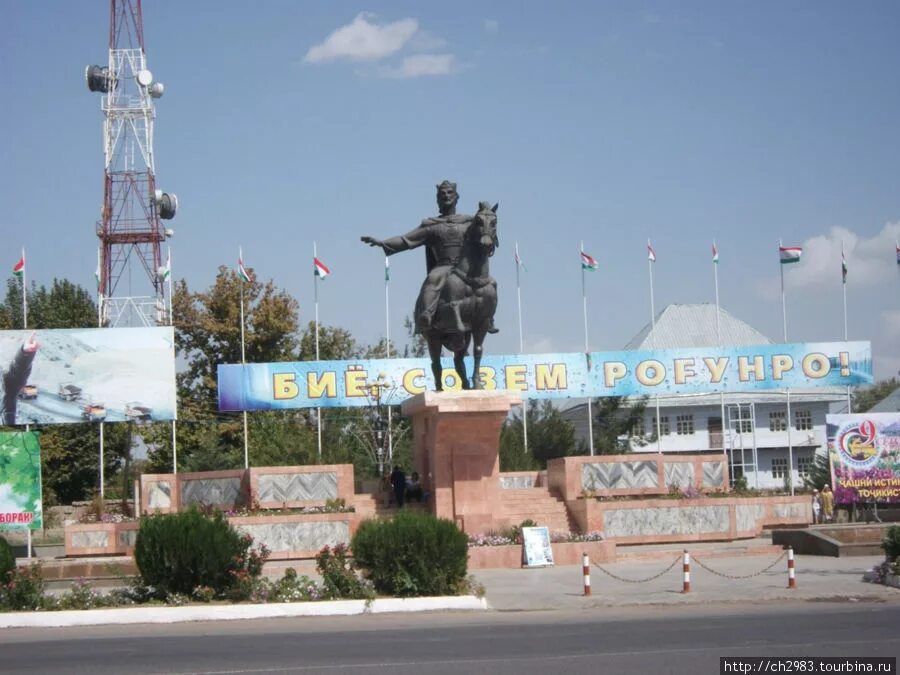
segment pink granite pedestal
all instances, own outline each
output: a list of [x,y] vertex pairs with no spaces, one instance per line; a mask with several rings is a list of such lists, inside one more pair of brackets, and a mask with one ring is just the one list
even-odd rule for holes
[[507,392],[478,391],[424,392],[402,403],[402,413],[412,418],[414,439],[413,447],[414,469],[419,473],[425,489],[431,493],[430,509],[436,516],[452,520],[466,533],[487,532],[501,527],[494,517],[501,513],[499,475],[499,441],[501,428],[512,407],[521,404],[521,397]]

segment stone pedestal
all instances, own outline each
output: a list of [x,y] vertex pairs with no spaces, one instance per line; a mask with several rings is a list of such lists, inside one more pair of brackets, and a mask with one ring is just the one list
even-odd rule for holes
[[413,446],[414,470],[418,471],[425,489],[431,493],[430,508],[436,516],[452,520],[468,534],[483,533],[499,527],[500,497],[499,474],[499,440],[501,428],[512,407],[521,404],[521,397],[507,392],[462,391],[458,392],[424,392],[402,403],[402,413],[412,418],[414,439]]

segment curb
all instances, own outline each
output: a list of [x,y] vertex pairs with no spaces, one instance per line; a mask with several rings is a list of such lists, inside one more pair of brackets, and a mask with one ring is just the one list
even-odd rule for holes
[[116,624],[166,623],[314,616],[344,616],[366,614],[447,610],[488,610],[486,599],[473,596],[442,596],[438,597],[377,599],[368,604],[363,600],[260,604],[166,607],[162,606],[148,607],[40,612],[0,613],[0,628],[49,627],[65,627]]

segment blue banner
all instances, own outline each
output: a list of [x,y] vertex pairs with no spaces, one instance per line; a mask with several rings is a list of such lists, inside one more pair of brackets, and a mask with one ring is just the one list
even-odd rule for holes
[[[692,349],[549,354],[491,355],[482,359],[481,376],[485,390],[506,390],[520,393],[525,398],[545,399],[682,394],[869,384],[873,382],[871,351],[869,342],[835,342]],[[399,405],[403,400],[434,387],[430,362],[425,358],[311,361],[218,366],[219,410],[226,411],[294,409],[298,408],[370,406],[379,398],[382,404]],[[444,390],[459,390],[460,383],[449,357],[442,360]],[[465,360],[471,373],[471,357]]]

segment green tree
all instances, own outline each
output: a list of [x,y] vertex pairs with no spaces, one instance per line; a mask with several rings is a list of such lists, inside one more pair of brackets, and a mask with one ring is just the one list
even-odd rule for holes
[[852,409],[854,413],[861,413],[866,412],[899,387],[900,383],[897,378],[892,378],[880,381],[870,386],[855,388],[852,395]]
[[548,460],[577,454],[573,425],[565,419],[557,408],[549,401],[528,400],[528,453],[524,453],[524,430],[521,415],[514,415],[506,421],[501,431],[500,445],[501,461],[501,470],[508,471],[518,470],[545,469]]
[[[179,420],[177,424],[177,439],[180,467],[187,470],[211,470],[243,467],[243,426],[241,413],[219,413],[217,399],[217,368],[219,364],[240,363],[242,358],[241,337],[241,297],[244,305],[244,350],[248,364],[296,360],[300,345],[297,302],[270,281],[263,283],[254,278],[244,283],[233,270],[221,265],[210,289],[192,293],[183,279],[175,285],[172,301],[177,355],[185,361],[187,367],[177,375],[177,390],[179,401]],[[149,447],[148,466],[155,470],[170,471],[172,466],[171,425],[158,424],[147,427],[141,432]],[[273,418],[285,417],[282,432],[297,431],[287,415],[275,412],[263,414],[250,413],[249,453],[252,463],[258,464],[254,455],[272,452],[266,444],[268,436],[254,435],[254,427],[270,428]],[[290,445],[291,441],[283,439],[282,446]]]
[[643,420],[647,402],[647,397],[632,399],[624,397],[602,397],[593,401],[593,433],[595,454],[615,454],[629,451],[626,439],[630,439],[638,445],[643,445],[656,440],[655,428],[649,437],[635,436],[634,431]]

